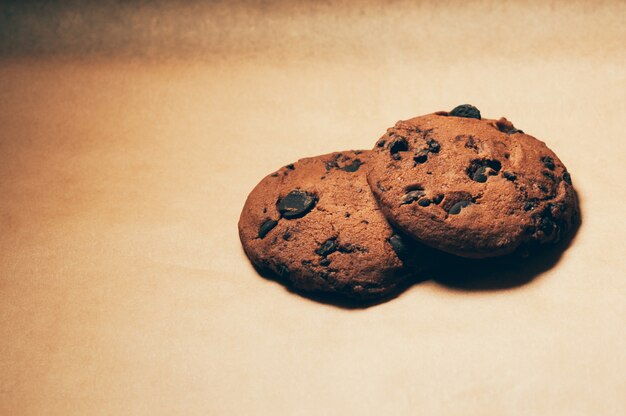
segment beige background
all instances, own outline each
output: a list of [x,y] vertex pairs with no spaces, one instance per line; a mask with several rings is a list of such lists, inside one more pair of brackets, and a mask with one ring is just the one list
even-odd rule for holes
[[[510,415],[626,415],[626,268],[624,250],[626,67],[625,2],[421,2],[285,3],[251,2],[205,4],[181,1],[152,3],[74,2],[61,7],[50,3],[4,6],[0,24],[0,377],[0,415],[169,414],[375,414]],[[518,127],[546,141],[568,166],[581,199],[584,221],[574,241],[554,266],[523,285],[505,289],[477,284],[456,287],[430,281],[417,284],[389,302],[363,309],[348,309],[303,298],[256,274],[240,249],[236,224],[247,193],[264,175],[297,158],[351,148],[368,148],[396,120],[465,103],[477,105],[486,117],[508,116]]]

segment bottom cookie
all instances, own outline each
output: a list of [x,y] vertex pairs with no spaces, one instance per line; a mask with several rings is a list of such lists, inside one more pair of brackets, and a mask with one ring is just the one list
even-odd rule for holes
[[367,183],[364,166],[368,163],[369,151],[345,151],[304,159],[282,168],[264,178],[248,196],[239,220],[239,235],[246,254],[258,268],[270,270],[291,283],[293,287],[301,291],[338,293],[352,298],[369,299],[384,296],[392,292],[408,278],[419,271],[423,263],[418,245],[394,232],[379,209]]

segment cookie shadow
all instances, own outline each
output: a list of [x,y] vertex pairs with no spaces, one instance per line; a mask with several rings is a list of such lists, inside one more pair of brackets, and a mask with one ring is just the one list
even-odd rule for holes
[[324,304],[348,310],[365,309],[388,302],[400,296],[410,287],[417,283],[424,281],[429,279],[416,276],[411,276],[401,283],[392,291],[384,296],[371,299],[361,299],[351,298],[339,293],[321,292],[306,292],[295,288],[289,280],[283,278],[269,269],[260,268],[253,264],[254,269],[261,277],[279,284],[283,286],[285,290],[293,294],[313,302]]
[[[444,267],[431,269],[431,280],[450,289],[464,291],[494,291],[511,289],[523,286],[530,283],[543,273],[552,268],[557,264],[566,250],[574,241],[582,223],[582,213],[579,209],[578,218],[559,243],[554,245],[531,248],[525,248],[506,256],[479,260],[462,258],[444,253],[438,253],[432,264],[446,265]],[[580,200],[578,194],[575,194],[575,200],[580,208]]]
[[520,287],[528,284],[558,263],[562,255],[574,241],[582,223],[582,213],[579,196],[576,192],[575,197],[579,208],[578,219],[564,235],[559,243],[552,245],[520,250],[508,256],[486,259],[466,259],[421,246],[422,255],[427,258],[428,265],[425,272],[408,277],[390,293],[376,299],[353,299],[341,294],[322,292],[304,292],[294,287],[291,282],[268,269],[263,269],[253,265],[258,274],[266,279],[280,284],[289,292],[308,300],[348,310],[365,309],[385,303],[400,297],[408,288],[426,281],[433,281],[442,286],[452,290],[471,292],[508,290]]

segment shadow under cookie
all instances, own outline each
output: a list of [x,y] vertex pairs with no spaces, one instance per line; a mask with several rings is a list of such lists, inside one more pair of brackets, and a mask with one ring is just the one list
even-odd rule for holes
[[282,285],[286,291],[308,300],[349,310],[370,308],[390,301],[400,296],[409,288],[415,284],[419,283],[428,279],[417,275],[417,274],[409,276],[402,281],[392,290],[388,293],[380,297],[365,299],[360,299],[349,297],[342,293],[322,292],[308,292],[300,290],[293,286],[292,282],[280,276],[269,269],[262,268],[252,265],[258,274],[264,278]]
[[575,198],[578,208],[578,218],[573,224],[571,229],[566,231],[559,243],[552,245],[547,245],[532,247],[524,247],[507,256],[484,259],[467,259],[441,252],[437,253],[434,263],[442,266],[431,269],[429,277],[434,281],[448,288],[463,291],[493,291],[510,289],[526,285],[558,263],[562,255],[573,242],[582,223],[582,218],[579,195],[575,192]]

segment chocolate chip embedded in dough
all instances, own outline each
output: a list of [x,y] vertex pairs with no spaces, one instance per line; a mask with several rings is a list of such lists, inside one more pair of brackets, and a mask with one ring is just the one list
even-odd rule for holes
[[258,236],[260,238],[264,238],[278,223],[277,221],[270,219],[268,219],[261,225],[259,229]]
[[336,238],[331,238],[322,243],[322,245],[314,252],[317,254],[323,257],[325,257],[331,254],[337,250],[339,246],[339,245]]
[[313,194],[299,190],[294,190],[278,201],[277,208],[283,217],[287,219],[293,219],[302,217],[308,213],[315,205],[317,201],[317,197]]
[[456,107],[451,111],[450,110],[449,116],[458,117],[481,119],[481,115],[479,110],[475,107],[471,105],[467,104],[463,104]]
[[465,200],[457,202],[451,206],[448,212],[451,215],[458,215],[461,211],[464,208],[472,204],[472,202],[470,201]]

